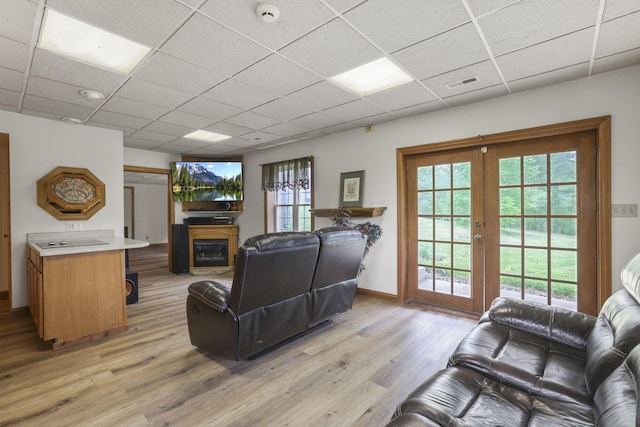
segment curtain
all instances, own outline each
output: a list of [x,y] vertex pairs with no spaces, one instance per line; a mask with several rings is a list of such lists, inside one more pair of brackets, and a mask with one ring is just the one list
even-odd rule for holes
[[312,157],[304,157],[302,158],[289,160],[262,165],[262,191],[273,191],[287,189],[309,189],[310,183],[310,164]]

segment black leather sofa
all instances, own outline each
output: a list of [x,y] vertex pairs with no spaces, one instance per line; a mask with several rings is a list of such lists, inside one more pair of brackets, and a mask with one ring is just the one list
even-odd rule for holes
[[640,426],[639,408],[640,380],[640,255],[636,255],[623,270],[621,276],[624,289],[615,293],[606,301],[597,317],[515,299],[497,298],[478,324],[462,341],[450,359],[446,368],[438,372],[413,391],[397,408],[388,426]]
[[213,355],[239,360],[254,356],[329,320],[333,316],[351,308],[356,294],[358,269],[363,257],[366,239],[358,230],[342,227],[328,227],[313,232],[293,232],[269,233],[249,238],[239,249],[231,288],[214,281],[206,280],[193,283],[188,287],[187,308],[188,331],[193,345]]

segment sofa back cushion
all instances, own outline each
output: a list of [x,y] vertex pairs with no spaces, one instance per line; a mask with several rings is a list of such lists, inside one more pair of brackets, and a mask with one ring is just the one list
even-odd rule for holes
[[640,346],[636,346],[629,354],[622,364],[615,369],[602,383],[594,393],[594,414],[598,426],[603,427],[637,426],[640,421],[639,406],[638,398],[640,389]]
[[229,307],[238,315],[301,295],[309,292],[315,269],[319,248],[319,239],[315,234],[308,232],[283,232],[262,234],[248,239],[238,251],[235,268]]
[[351,228],[343,227],[327,227],[314,231],[320,241],[320,251],[312,285],[312,289],[317,289],[352,280],[357,280],[358,271],[363,257],[366,241],[366,237],[359,231]]
[[600,312],[589,337],[587,346],[586,383],[589,391],[592,395],[600,384],[615,368],[619,366],[632,349],[640,343],[640,282],[640,253],[630,261],[621,272],[621,277],[624,288],[607,299]]

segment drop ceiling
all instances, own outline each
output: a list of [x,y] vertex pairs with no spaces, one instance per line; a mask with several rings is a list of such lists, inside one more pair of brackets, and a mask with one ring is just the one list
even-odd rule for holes
[[[259,1],[237,0],[0,0],[0,109],[56,120],[75,116],[85,125],[122,130],[126,147],[178,154],[206,156],[230,156],[465,104],[600,73],[640,63],[640,0],[272,0],[281,12],[277,23],[264,23],[254,12]],[[48,8],[153,48],[150,54],[129,74],[120,74],[62,57],[37,47],[43,16]],[[386,55],[416,81],[362,98],[331,83],[327,78]],[[198,129],[229,135],[233,138],[215,143],[184,139],[184,135]],[[105,93],[105,99],[91,100],[78,95],[85,88]]]

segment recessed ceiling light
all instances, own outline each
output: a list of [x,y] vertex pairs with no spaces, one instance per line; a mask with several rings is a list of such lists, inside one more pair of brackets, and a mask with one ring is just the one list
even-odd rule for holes
[[210,132],[202,130],[198,130],[184,136],[186,138],[210,142],[216,142],[232,138],[231,136]]
[[414,79],[403,71],[386,57],[384,57],[330,78],[332,80],[363,96],[365,96],[413,81]]
[[62,117],[61,120],[62,121],[67,124],[80,124],[83,122],[80,119],[72,117]]
[[128,74],[149,52],[150,48],[106,31],[102,30],[47,8],[42,34],[39,43],[39,47],[67,57],[91,64]]
[[102,93],[94,90],[84,89],[79,92],[82,96],[88,99],[93,100],[97,100],[102,99],[106,96]]

